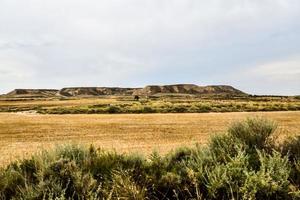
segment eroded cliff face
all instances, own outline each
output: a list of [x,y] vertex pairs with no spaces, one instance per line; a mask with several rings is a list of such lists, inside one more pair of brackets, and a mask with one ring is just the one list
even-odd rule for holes
[[202,86],[200,86],[192,84],[178,84],[176,85],[165,85],[163,86],[151,85],[139,90],[137,90],[132,94],[137,95],[146,95],[165,94],[182,94],[203,95],[243,95],[247,94],[231,86],[223,85]]
[[44,97],[59,96],[71,97],[80,96],[101,96],[105,95],[118,96],[132,95],[149,96],[159,94],[179,94],[202,95],[227,95],[236,96],[245,95],[247,94],[231,86],[225,85],[200,86],[192,84],[176,84],[174,85],[150,85],[143,88],[131,88],[109,87],[76,87],[62,88],[61,90],[49,89],[16,89],[5,95],[10,96],[40,96]]
[[139,89],[141,88],[128,88],[110,87],[75,87],[73,88],[64,88],[59,91],[58,94],[64,96],[91,96],[110,95],[132,95],[134,91]]
[[55,89],[16,89],[6,94],[6,96],[33,96],[33,97],[37,96],[46,97],[55,96],[59,90]]

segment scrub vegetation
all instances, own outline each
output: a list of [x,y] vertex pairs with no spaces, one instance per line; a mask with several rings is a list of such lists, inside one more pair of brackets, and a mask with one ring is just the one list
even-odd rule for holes
[[300,199],[300,137],[288,138],[281,142],[277,141],[274,132],[277,126],[274,122],[260,118],[249,118],[245,120],[233,123],[225,134],[212,137],[206,145],[196,145],[192,147],[181,147],[163,156],[155,152],[146,157],[134,154],[122,154],[112,151],[98,149],[93,146],[88,147],[75,145],[69,145],[59,146],[53,150],[43,151],[28,158],[11,163],[0,170],[0,198],[5,199],[144,199],[285,199]]
[[143,98],[136,100],[132,97],[114,97],[92,98],[82,98],[78,99],[74,98],[46,99],[0,99],[0,112],[14,112],[31,111],[43,114],[109,114],[122,113],[126,114],[131,113],[196,113],[219,112],[247,112],[270,111],[296,111],[300,110],[300,100],[294,97],[256,97],[222,98],[205,98],[164,96],[164,97]]

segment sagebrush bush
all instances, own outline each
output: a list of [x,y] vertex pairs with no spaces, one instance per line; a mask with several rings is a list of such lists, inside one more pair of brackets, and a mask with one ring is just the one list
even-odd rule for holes
[[259,158],[260,164],[259,170],[255,171],[249,171],[246,175],[246,179],[244,185],[240,189],[243,195],[243,199],[290,199],[294,196],[290,194],[290,188],[291,184],[288,179],[290,175],[290,166],[287,157],[282,157],[279,153],[274,151],[272,154],[267,154],[263,152],[258,151]]
[[[295,136],[297,137],[290,137],[285,140],[281,145],[280,149],[282,154],[288,157],[289,159],[292,164],[291,175],[291,182],[292,182],[299,187],[300,187],[300,136]],[[299,194],[299,199],[300,197],[300,192]]]
[[86,147],[75,145],[69,145],[59,146],[51,151],[44,151],[29,158],[12,163],[0,170],[0,199],[24,199],[67,200],[72,199],[83,200],[112,199],[133,199],[137,200],[146,199],[236,199],[300,199],[300,181],[299,138],[288,139],[279,146],[275,146],[273,133],[276,127],[273,122],[258,118],[252,118],[235,123],[231,126],[226,134],[214,136],[206,146],[181,147],[163,156],[154,151],[148,158],[135,154],[119,154],[113,151],[107,151],[93,147]]
[[281,147],[282,153],[285,155],[289,155],[287,156],[291,159],[289,160],[299,160],[300,158],[300,136],[295,136],[297,137],[290,137],[284,141]]
[[250,148],[252,149],[256,148],[257,149],[264,149],[272,145],[272,135],[274,132],[276,128],[276,124],[273,122],[266,119],[261,118],[257,117],[258,118],[249,118],[247,119],[243,122],[239,122],[233,123],[231,127],[228,130],[229,135],[233,137],[234,138],[239,140]]
[[207,187],[208,198],[215,199],[237,199],[239,196],[239,189],[244,183],[246,175],[248,164],[248,158],[243,150],[238,151],[236,156],[229,157],[226,163],[220,163],[215,160],[215,164],[212,166],[207,166],[204,171],[203,176],[202,174],[205,184],[206,189]]
[[216,161],[225,163],[229,159],[234,156],[237,155],[240,149],[244,148],[244,143],[241,143],[241,141],[234,137],[229,136],[231,135],[225,134],[223,135],[217,135],[212,137],[209,144],[208,145],[210,152],[213,156]]

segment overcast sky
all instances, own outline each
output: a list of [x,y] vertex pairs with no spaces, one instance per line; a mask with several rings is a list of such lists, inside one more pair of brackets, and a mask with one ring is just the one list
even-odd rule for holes
[[5,93],[15,88],[59,88],[71,86],[143,86],[149,84],[193,83],[198,85],[227,84],[252,94],[278,94],[291,95],[300,94],[300,0],[294,0],[109,0],[0,0],[0,93]]

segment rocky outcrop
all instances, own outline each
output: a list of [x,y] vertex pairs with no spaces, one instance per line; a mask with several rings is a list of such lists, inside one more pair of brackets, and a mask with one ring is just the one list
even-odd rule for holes
[[137,95],[145,95],[150,96],[148,95],[165,94],[181,94],[202,95],[245,95],[245,93],[231,86],[225,85],[200,86],[192,84],[178,84],[174,85],[165,85],[161,86],[155,85],[146,86],[145,88],[138,90],[137,90],[132,94]]
[[71,96],[92,96],[111,95],[117,95],[115,96],[122,95],[120,96],[127,95],[132,95],[134,91],[135,91],[141,88],[128,88],[110,87],[73,87],[71,88],[65,88],[61,89],[58,93],[58,95],[66,96],[70,97]]
[[225,85],[200,86],[193,84],[177,84],[173,85],[150,85],[143,88],[131,88],[109,87],[74,87],[64,88],[60,90],[50,89],[16,89],[6,95],[6,96],[27,97],[41,97],[62,96],[66,97],[83,96],[102,96],[106,95],[113,96],[139,95],[140,96],[165,95],[163,94],[178,94],[201,95],[222,95],[239,96],[247,94],[231,86]]
[[16,89],[6,94],[6,96],[37,96],[46,97],[53,96],[60,90],[52,89]]

